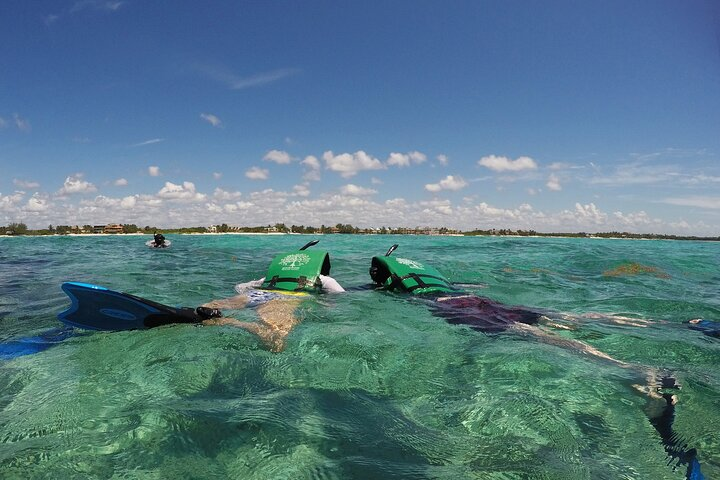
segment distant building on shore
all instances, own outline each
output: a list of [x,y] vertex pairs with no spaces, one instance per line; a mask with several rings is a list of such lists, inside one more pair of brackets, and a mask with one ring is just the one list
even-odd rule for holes
[[[99,234],[120,234],[124,233],[123,225],[119,224],[109,224],[105,225],[92,225],[92,233]],[[81,233],[90,233],[83,228]]]
[[120,224],[109,224],[104,227],[103,233],[110,234],[122,234],[124,230],[123,231],[123,226]]

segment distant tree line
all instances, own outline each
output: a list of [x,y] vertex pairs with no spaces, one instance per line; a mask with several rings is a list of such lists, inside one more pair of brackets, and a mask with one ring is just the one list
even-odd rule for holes
[[[616,231],[592,233],[583,232],[569,233],[544,233],[533,230],[491,229],[477,229],[465,232],[446,228],[417,227],[413,228],[400,227],[360,228],[347,224],[339,223],[333,226],[322,225],[318,227],[292,224],[289,228],[285,223],[270,224],[261,226],[233,226],[223,223],[210,228],[205,227],[161,228],[147,225],[141,228],[134,224],[122,224],[122,233],[138,233],[151,234],[156,232],[181,234],[194,233],[206,233],[210,231],[221,233],[235,232],[240,233],[288,233],[311,234],[402,234],[437,235],[460,234],[470,236],[529,236],[552,237],[588,238],[666,239],[671,240],[697,240],[720,241],[720,237],[705,237],[672,235],[648,233],[642,234]],[[92,225],[75,226],[59,225],[55,226],[49,225],[47,229],[31,230],[22,222],[0,226],[0,235],[57,235],[91,233],[95,230]]]
[[543,233],[532,230],[489,229],[491,230],[475,230],[462,233],[467,236],[528,236],[551,237],[588,238],[611,238],[616,239],[620,238],[639,239],[656,239],[679,240],[697,240],[720,241],[720,237],[708,237],[686,236],[673,235],[649,233],[636,233],[612,231],[613,232],[600,232],[592,233],[582,232],[568,233],[564,232],[558,233]]

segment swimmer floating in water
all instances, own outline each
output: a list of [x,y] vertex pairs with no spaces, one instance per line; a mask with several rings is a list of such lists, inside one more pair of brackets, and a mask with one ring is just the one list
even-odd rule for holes
[[165,242],[165,236],[160,233],[154,233],[153,239],[154,238],[152,246],[155,248],[164,248],[167,246]]
[[[686,479],[697,480],[703,479],[695,449],[689,448],[673,430],[672,425],[675,415],[676,395],[667,391],[681,388],[672,377],[661,375],[652,369],[637,366],[616,359],[592,346],[576,340],[564,338],[541,329],[540,325],[562,328],[568,327],[554,322],[543,313],[520,307],[504,305],[490,299],[471,294],[457,288],[433,267],[413,260],[390,256],[399,245],[393,245],[384,256],[373,256],[369,273],[377,289],[407,293],[428,303],[431,312],[452,324],[466,325],[473,329],[489,334],[511,332],[532,336],[543,342],[594,356],[625,368],[634,368],[646,378],[647,386],[633,385],[636,389],[649,396],[648,415],[651,423],[658,432],[666,453],[672,458],[677,460],[677,465],[687,465]],[[618,317],[618,323],[645,326],[630,319]],[[697,326],[702,321],[689,321]]]
[[566,329],[571,328],[553,321],[543,313],[520,307],[504,305],[487,298],[475,295],[457,288],[439,272],[431,266],[409,259],[389,256],[398,247],[394,244],[385,255],[371,258],[370,276],[377,287],[385,290],[408,293],[427,302],[432,313],[452,324],[466,325],[473,329],[489,334],[512,332],[524,335],[532,335],[544,342],[601,358],[623,367],[630,365],[615,358],[585,343],[555,335],[541,329],[538,325],[543,325]]
[[[202,306],[208,312],[217,312],[202,322],[206,325],[230,325],[242,328],[258,335],[272,352],[281,352],[285,346],[285,340],[292,329],[299,321],[294,312],[300,304],[303,298],[312,292],[336,293],[345,291],[341,285],[330,276],[330,262],[329,253],[322,251],[305,251],[306,248],[316,244],[317,240],[304,245],[299,251],[280,254],[274,258],[265,277],[257,280],[236,285],[235,289],[238,295],[230,298],[211,301]],[[259,322],[247,322],[220,316],[218,309],[239,309],[248,308],[255,308],[259,316]]]
[[708,336],[716,338],[720,338],[720,322],[696,318],[697,319],[692,319],[685,322],[690,329],[699,331]]

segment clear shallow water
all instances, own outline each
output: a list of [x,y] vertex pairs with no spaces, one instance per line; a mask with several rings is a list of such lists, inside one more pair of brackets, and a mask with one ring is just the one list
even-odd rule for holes
[[[684,467],[674,470],[646,413],[647,399],[630,386],[638,379],[632,370],[512,333],[490,336],[434,318],[423,305],[380,292],[359,290],[306,301],[298,311],[302,321],[290,334],[286,352],[271,354],[250,333],[231,327],[170,326],[146,331],[95,333],[73,337],[39,353],[0,362],[0,478],[298,478],[319,479],[416,478],[671,479],[684,477]],[[600,319],[584,319],[575,330],[559,332],[563,337],[581,340],[621,360],[672,371],[681,382],[674,429],[698,454],[706,478],[720,478],[720,341],[685,328],[680,322],[696,316],[720,320],[720,243],[617,240],[323,235],[319,246],[331,252],[334,277],[346,287],[367,284],[369,260],[399,242],[398,255],[430,263],[471,291],[505,303],[573,314],[600,312],[658,321],[646,328],[611,324]],[[280,251],[296,249],[314,236],[168,236],[174,245],[168,250],[150,250],[138,236],[0,238],[0,342],[35,334],[59,325],[54,316],[69,304],[59,287],[64,280],[94,283],[172,305],[194,306],[208,300],[233,295],[233,284],[263,276],[271,258]],[[238,318],[253,320],[254,311],[238,311]]]

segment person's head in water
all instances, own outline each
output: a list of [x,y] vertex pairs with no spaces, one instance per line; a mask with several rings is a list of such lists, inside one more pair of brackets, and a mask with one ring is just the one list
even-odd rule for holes
[[372,281],[378,286],[382,286],[385,281],[390,275],[384,270],[382,272],[379,266],[372,264],[369,270],[369,273]]

